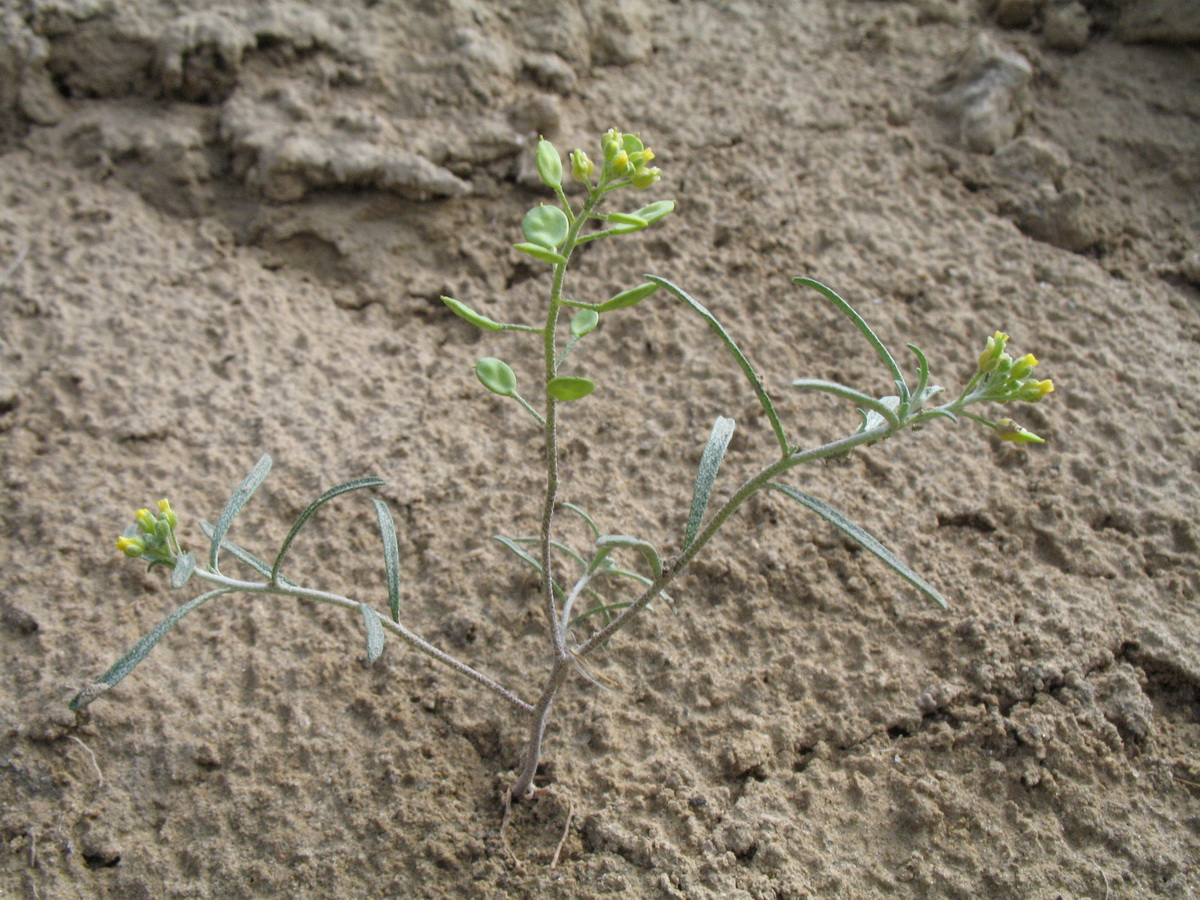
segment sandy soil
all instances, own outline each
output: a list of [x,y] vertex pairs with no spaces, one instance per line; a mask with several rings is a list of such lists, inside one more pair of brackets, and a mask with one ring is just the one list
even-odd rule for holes
[[[26,0],[0,14],[0,452],[4,481],[0,554],[0,898],[457,897],[928,897],[1111,898],[1200,896],[1200,489],[1200,14],[1195,3],[583,1],[201,2],[197,0]],[[517,809],[502,841],[500,798],[516,767],[525,728],[489,697],[395,641],[367,668],[359,618],[334,609],[232,597],[188,617],[126,681],[77,717],[66,702],[186,596],[113,550],[134,509],[169,495],[191,546],[262,451],[277,468],[235,526],[233,538],[266,556],[312,496],[343,479],[377,473],[400,524],[406,622],[528,697],[549,669],[534,583],[489,536],[536,530],[539,447],[520,409],[480,390],[469,368],[480,355],[504,356],[529,380],[538,349],[519,336],[480,334],[438,303],[446,292],[499,319],[534,316],[546,277],[511,249],[522,212],[545,196],[530,165],[535,134],[590,151],[608,126],[641,132],[666,174],[653,196],[676,198],[679,211],[642,238],[591,246],[574,269],[575,294],[602,299],[654,272],[677,281],[721,317],[761,370],[797,443],[842,435],[857,421],[845,404],[789,390],[794,377],[837,378],[878,393],[887,387],[864,342],[790,276],[820,277],[858,305],[887,343],[921,345],[942,384],[960,385],[992,330],[1038,356],[1058,390],[1020,419],[1049,443],[1022,450],[974,428],[929,427],[792,479],[871,529],[949,596],[943,613],[820,521],[775,497],[750,503],[674,591],[680,610],[649,615],[596,660],[611,692],[574,679],[559,701],[543,761],[552,794]],[[702,320],[659,296],[603,323],[578,356],[601,389],[564,413],[564,494],[616,530],[677,549],[700,451],[717,414],[740,425],[717,489],[722,495],[772,453],[771,429]],[[293,576],[384,606],[386,591],[371,505],[355,494],[324,510],[296,550]]]

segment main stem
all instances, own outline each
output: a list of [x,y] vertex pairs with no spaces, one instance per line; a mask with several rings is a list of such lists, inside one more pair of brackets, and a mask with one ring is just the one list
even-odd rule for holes
[[[512,795],[517,798],[525,796],[531,787],[540,757],[540,748],[553,699],[569,671],[570,656],[566,644],[565,630],[560,620],[555,599],[551,553],[553,520],[558,484],[557,433],[557,401],[546,388],[545,444],[546,482],[539,544],[541,572],[541,593],[554,653],[554,663],[543,692],[531,714],[529,742],[519,777],[512,790]],[[578,240],[580,230],[600,201],[602,194],[592,192],[577,216],[572,219],[561,253],[566,259],[554,266],[544,337],[544,372],[546,385],[556,376],[558,363],[556,334],[559,313],[562,306],[562,290],[570,257]]]
[[[785,471],[808,462],[844,455],[856,447],[883,439],[896,430],[885,424],[806,451],[794,453],[767,466],[743,484],[717,512],[692,543],[677,557],[664,567],[662,572],[640,596],[605,627],[594,633],[572,653],[576,657],[583,658],[606,641],[658,596],[690,563],[729,518],[751,495],[767,487],[773,479]],[[572,651],[564,646],[562,655],[558,655],[548,683],[532,714],[532,725],[523,768],[511,791],[512,796],[518,799],[529,795],[540,756],[540,748],[553,699],[570,671]]]

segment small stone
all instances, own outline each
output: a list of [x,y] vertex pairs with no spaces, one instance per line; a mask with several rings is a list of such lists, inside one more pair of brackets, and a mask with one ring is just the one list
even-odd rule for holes
[[1192,252],[1185,257],[1180,265],[1180,273],[1191,283],[1196,286],[1200,287],[1200,250]]
[[1119,663],[1110,671],[1096,679],[1095,699],[1103,714],[1117,729],[1124,740],[1144,741],[1153,730],[1154,711],[1151,702],[1142,689],[1138,671],[1126,663]]
[[997,150],[993,158],[994,171],[1005,181],[1011,183],[1034,185],[1046,182],[1059,185],[1071,162],[1068,152],[1058,144],[1034,137],[1023,136],[1004,145]]
[[524,69],[538,86],[562,95],[567,95],[574,91],[577,83],[577,76],[569,64],[558,55],[551,53],[527,55],[522,61]]
[[1041,4],[1036,0],[998,0],[995,9],[996,22],[1002,27],[1009,28],[1021,28],[1028,27],[1032,22]]
[[1125,43],[1150,43],[1183,44],[1200,41],[1200,0],[1124,0],[1113,34]]
[[1086,8],[1077,0],[1071,2],[1052,6],[1044,12],[1043,35],[1048,46],[1055,49],[1073,53],[1082,50],[1089,38],[1092,22]]
[[1033,67],[1025,57],[1013,51],[1003,49],[987,33],[979,33],[958,60],[954,70],[942,78],[934,90],[940,94],[936,106],[956,130],[958,142],[973,152],[992,153],[1015,136],[1030,107],[1029,84],[1033,74]]

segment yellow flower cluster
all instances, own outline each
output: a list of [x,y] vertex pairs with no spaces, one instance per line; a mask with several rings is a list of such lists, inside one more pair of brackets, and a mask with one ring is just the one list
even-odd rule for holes
[[[648,188],[661,178],[661,169],[646,165],[656,157],[653,150],[644,146],[639,138],[632,134],[623,134],[613,127],[600,139],[605,162],[601,181],[628,178],[634,187],[641,190]],[[575,151],[584,161],[586,158],[581,151]]]
[[136,525],[130,527],[116,542],[117,548],[128,557],[167,561],[172,560],[175,554],[174,531],[179,519],[166,498],[158,501],[159,516],[155,515],[145,508],[137,510],[135,514]]
[[993,336],[988,338],[986,346],[979,359],[978,368],[983,380],[979,399],[1000,402],[1016,400],[1027,402],[1037,402],[1054,390],[1053,383],[1050,379],[1036,380],[1030,377],[1038,362],[1034,354],[1027,354],[1015,361],[1005,350],[1009,336],[998,330]]

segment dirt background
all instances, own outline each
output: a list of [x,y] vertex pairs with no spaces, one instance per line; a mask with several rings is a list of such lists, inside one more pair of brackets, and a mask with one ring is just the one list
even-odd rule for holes
[[[0,765],[0,898],[382,897],[929,897],[1110,898],[1200,896],[1200,490],[1200,6],[1194,2],[597,2],[586,0],[204,3],[197,0],[24,0],[0,13],[0,458],[2,466]],[[545,272],[511,250],[523,211],[546,197],[530,164],[536,134],[591,152],[610,125],[642,134],[666,174],[643,199],[675,197],[679,211],[640,237],[588,246],[572,271],[574,296],[602,300],[651,272],[676,280],[721,317],[764,374],[794,441],[804,446],[844,434],[857,420],[845,404],[789,391],[793,377],[837,378],[881,394],[889,387],[865,343],[790,276],[817,276],[856,303],[888,344],[924,347],[939,383],[960,386],[993,329],[1039,357],[1056,393],[1018,418],[1049,441],[1024,450],[947,422],[791,478],[871,529],[946,593],[952,608],[937,612],[880,564],[780,497],[749,503],[674,592],[680,611],[650,614],[594,661],[611,692],[572,679],[557,706],[543,762],[553,794],[517,810],[502,841],[500,796],[513,777],[525,729],[494,701],[394,640],[368,669],[357,616],[293,603],[227,597],[186,619],[125,682],[77,718],[65,703],[186,596],[113,550],[134,509],[169,495],[192,547],[262,451],[275,456],[275,471],[234,527],[233,539],[268,556],[312,496],[348,478],[377,473],[400,523],[405,621],[531,699],[549,663],[533,582],[489,536],[536,531],[540,443],[520,409],[480,390],[469,368],[478,356],[502,355],[532,384],[537,342],[475,331],[437,301],[446,292],[499,319],[535,320]],[[773,438],[745,384],[702,321],[663,297],[606,318],[573,359],[601,388],[563,413],[564,497],[589,509],[605,527],[678,548],[699,452],[718,413],[739,425],[717,489],[722,496],[772,454]],[[355,494],[326,509],[296,549],[293,577],[384,606],[386,591],[371,505]]]

